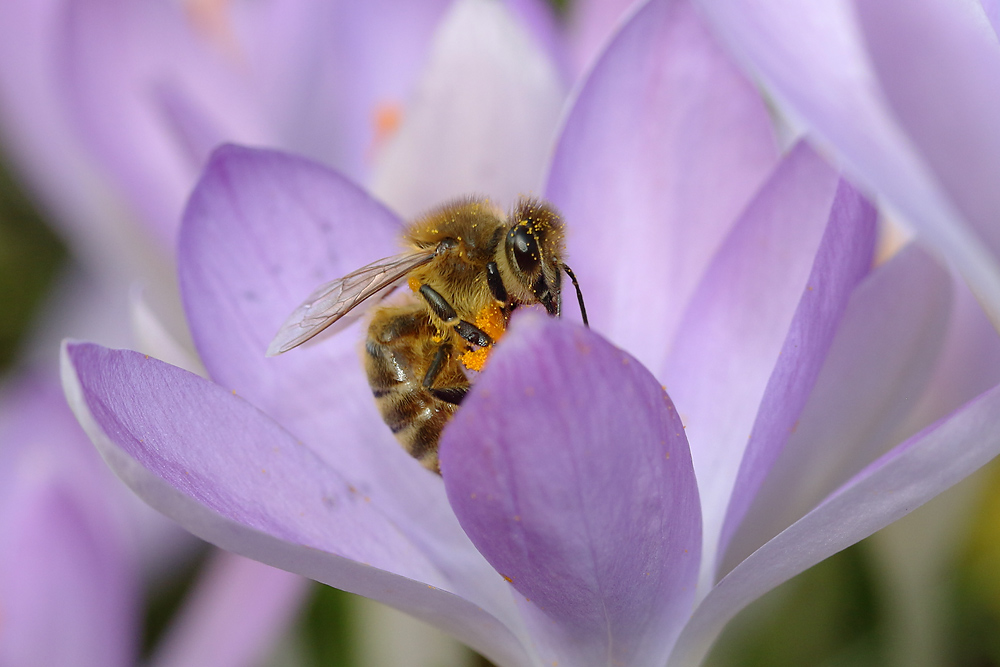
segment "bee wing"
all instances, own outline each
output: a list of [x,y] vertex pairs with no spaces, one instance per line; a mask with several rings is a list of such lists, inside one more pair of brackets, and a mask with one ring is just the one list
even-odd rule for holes
[[410,272],[431,260],[435,254],[433,250],[405,253],[373,262],[347,275],[320,286],[291,314],[281,327],[267,349],[267,356],[274,356],[288,351],[312,339],[338,321],[342,323],[339,329],[354,321],[362,314],[356,310],[353,317],[344,317],[361,303],[388,288],[397,286]]

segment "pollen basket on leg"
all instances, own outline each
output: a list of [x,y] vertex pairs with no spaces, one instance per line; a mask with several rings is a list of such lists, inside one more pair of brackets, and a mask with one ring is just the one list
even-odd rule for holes
[[[502,336],[506,328],[506,319],[498,305],[490,304],[479,312],[476,316],[475,325],[487,334],[495,342]],[[481,371],[487,360],[491,348],[485,347],[465,352],[461,357],[462,364],[470,370]]]

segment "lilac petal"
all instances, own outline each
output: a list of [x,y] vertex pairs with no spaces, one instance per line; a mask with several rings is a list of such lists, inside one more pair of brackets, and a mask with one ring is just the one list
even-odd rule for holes
[[55,382],[38,376],[6,387],[0,400],[0,600],[3,604],[0,625],[0,665],[42,665],[119,666],[134,665],[138,584],[134,547],[122,515],[115,480],[101,463],[67,408]]
[[[767,89],[772,99],[844,165],[855,181],[882,196],[928,241],[940,249],[964,275],[984,304],[989,306],[994,323],[1000,321],[1000,265],[961,217],[921,158],[881,94],[879,82],[871,66],[851,3],[835,0],[816,0],[804,3],[793,0],[762,0],[752,3],[735,0],[697,0],[700,8],[719,37]],[[950,3],[956,11],[966,11],[968,3]]]
[[579,277],[593,326],[655,370],[661,365],[684,308],[709,261],[735,219],[772,170],[778,155],[766,109],[754,88],[729,61],[686,1],[653,0],[638,11],[617,35],[594,68],[567,118],[550,172],[546,195],[563,213],[568,223],[568,261]]
[[676,341],[662,375],[684,423],[698,477],[704,524],[704,552],[703,587],[711,580],[722,524],[741,462],[767,386],[781,352],[799,303],[806,291],[814,260],[824,235],[838,183],[837,174],[805,144],[800,144],[784,161],[745,212],[711,263],[685,314]]
[[[144,500],[198,536],[228,550],[391,605],[438,626],[505,665],[522,663],[520,644],[495,613],[509,622],[515,615],[509,600],[491,593],[488,579],[477,588],[430,561],[412,527],[396,524],[366,487],[354,486],[313,451],[234,393],[191,374],[135,352],[109,350],[93,344],[67,343],[63,353],[63,382],[71,407],[112,470]],[[483,562],[482,573],[493,573]]]
[[59,225],[73,243],[74,253],[100,267],[117,266],[123,258],[116,253],[123,245],[120,228],[121,215],[116,216],[109,205],[108,184],[76,135],[57,83],[57,45],[59,41],[58,25],[64,3],[60,0],[11,0],[0,4],[0,131],[6,160],[10,161],[54,222]]
[[465,530],[485,556],[523,598],[518,599],[544,663],[661,665],[690,609],[699,562],[700,528],[698,494],[683,429],[670,401],[655,378],[635,359],[579,325],[533,313],[519,318],[492,356],[488,366],[440,441],[442,470],[449,498]]
[[[287,102],[276,117],[281,146],[333,165],[358,182],[368,182],[377,157],[407,101],[424,64],[434,32],[450,2],[446,0],[428,0],[401,3],[395,0],[368,0],[364,2],[331,2],[309,0],[299,7],[298,16],[288,17],[286,7],[275,6],[275,19],[293,22],[267,49],[255,49],[256,61],[274,96]],[[244,43],[250,48],[271,32],[262,21],[254,34],[248,34]]]
[[946,420],[901,444],[857,475],[804,517],[763,546],[722,579],[698,608],[679,639],[670,664],[682,665],[699,664],[726,622],[751,601],[799,573],[904,516],[984,465],[1000,452],[1000,387],[995,387],[973,401]]
[[571,5],[570,11],[569,34],[571,54],[575,72],[583,72],[588,70],[614,34],[617,27],[627,16],[627,10],[637,4],[632,0],[579,0]]
[[151,664],[155,667],[186,667],[190,665],[213,665],[217,667],[240,667],[257,663],[272,651],[275,645],[297,616],[300,604],[311,590],[310,582],[302,577],[219,550],[207,566],[164,639],[159,643]]
[[500,3],[477,0],[460,0],[453,5],[436,34],[426,68],[398,132],[380,155],[371,190],[407,218],[449,199],[472,194],[487,195],[503,207],[512,204],[519,194],[538,193],[565,94],[561,78],[545,52]]
[[900,440],[945,417],[972,399],[1000,382],[1000,335],[986,318],[982,309],[963,282],[954,283],[954,306],[945,346],[927,390],[905,425],[900,430]]
[[258,121],[252,117],[247,82],[233,75],[222,50],[200,38],[179,7],[168,4],[136,4],[110,0],[92,2],[68,1],[63,19],[64,75],[68,98],[85,143],[119,185],[131,205],[165,248],[172,248],[183,200],[201,165],[190,151],[190,131],[195,122],[179,121],[185,110],[201,109],[198,127],[220,127],[220,139],[237,134],[250,141],[260,141],[265,136]]
[[129,294],[129,306],[131,325],[136,350],[206,378],[207,372],[194,350],[178,341],[169,331],[152,306],[148,303],[144,289],[134,284]]
[[734,565],[804,515],[823,498],[899,440],[892,439],[900,423],[915,406],[915,397],[929,381],[943,343],[952,303],[949,275],[921,250],[912,244],[876,271],[854,292],[810,398],[787,443],[729,548],[727,560]]
[[992,252],[995,264],[1000,256],[1000,190],[995,186],[1000,180],[1000,44],[995,33],[984,24],[979,6],[935,0],[857,0],[858,15],[874,68],[893,111],[956,205]]
[[1000,39],[1000,0],[980,0],[982,6],[996,34]]
[[810,396],[854,289],[869,272],[874,252],[876,211],[860,194],[842,180],[831,208],[829,221],[804,292],[767,384],[731,495],[716,559],[721,558],[735,529],[743,519],[752,500],[796,427],[801,412]]

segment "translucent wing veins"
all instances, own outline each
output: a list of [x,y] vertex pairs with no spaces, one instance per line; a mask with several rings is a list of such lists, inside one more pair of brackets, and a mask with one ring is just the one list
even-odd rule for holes
[[308,341],[339,321],[345,326],[362,314],[357,310],[354,317],[345,317],[357,306],[374,295],[396,284],[413,270],[427,263],[436,255],[432,248],[428,251],[410,252],[378,260],[340,278],[321,285],[291,314],[281,327],[267,349],[267,356],[274,356],[288,351]]

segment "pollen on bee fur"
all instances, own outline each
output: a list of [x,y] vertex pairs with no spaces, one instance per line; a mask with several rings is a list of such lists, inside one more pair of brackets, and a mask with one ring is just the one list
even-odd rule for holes
[[[474,324],[487,334],[495,342],[504,334],[506,322],[500,309],[496,304],[490,304],[478,313]],[[489,348],[480,348],[473,351],[467,351],[461,357],[462,362],[469,370],[481,371],[487,360],[489,353]]]
[[420,280],[414,276],[411,275],[408,279],[408,285],[413,292],[419,292],[421,284]]

